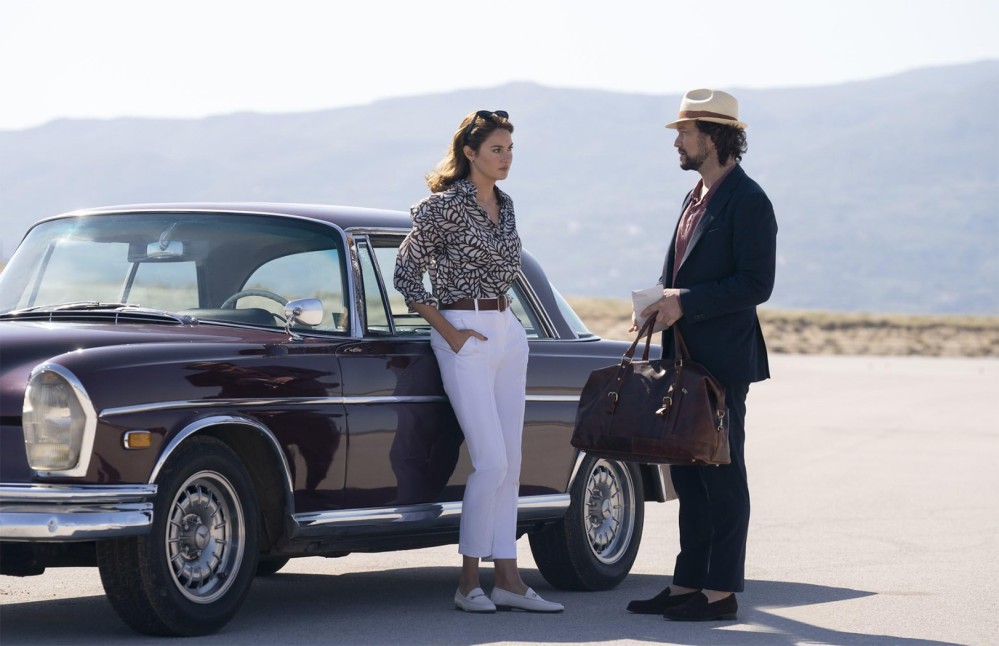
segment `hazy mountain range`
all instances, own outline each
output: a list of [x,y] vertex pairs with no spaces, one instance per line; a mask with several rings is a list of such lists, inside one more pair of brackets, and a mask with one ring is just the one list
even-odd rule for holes
[[[0,258],[7,259],[30,224],[38,218],[80,207],[154,201],[248,200],[327,203],[406,209],[426,193],[422,175],[440,158],[462,115],[476,108],[507,109],[515,126],[516,155],[511,177],[501,186],[514,197],[521,236],[563,294],[627,297],[629,290],[654,284],[683,197],[698,177],[679,169],[671,132],[662,126],[676,114],[680,95],[655,96],[554,88],[516,82],[498,87],[380,101],[369,105],[304,113],[267,115],[243,113],[192,120],[137,119],[61,120],[19,131],[0,131]],[[998,314],[999,303],[999,60],[920,70],[886,78],[833,86],[761,90],[731,89],[739,97],[750,143],[743,167],[769,192],[780,224],[777,286],[769,307],[855,311]]]

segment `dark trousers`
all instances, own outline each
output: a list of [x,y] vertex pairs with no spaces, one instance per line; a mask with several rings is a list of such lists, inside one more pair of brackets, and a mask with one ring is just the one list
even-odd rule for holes
[[744,457],[746,400],[750,384],[737,384],[726,386],[726,401],[729,411],[731,464],[721,466],[671,466],[670,472],[679,500],[679,516],[680,552],[676,560],[673,579],[675,585],[698,589],[743,592],[746,543],[750,514],[750,502]]

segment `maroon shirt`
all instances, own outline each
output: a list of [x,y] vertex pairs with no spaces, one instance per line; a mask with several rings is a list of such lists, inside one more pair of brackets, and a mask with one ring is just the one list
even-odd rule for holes
[[675,283],[676,275],[684,257],[692,235],[705,211],[712,196],[716,193],[717,189],[735,166],[733,163],[702,197],[701,193],[703,189],[703,177],[699,180],[692,192],[691,199],[681,217],[677,230],[675,245],[674,263],[671,284]]

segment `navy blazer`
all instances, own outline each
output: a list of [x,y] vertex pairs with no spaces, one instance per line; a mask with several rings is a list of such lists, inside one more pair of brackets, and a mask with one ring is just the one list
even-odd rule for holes
[[[770,377],[766,347],[755,307],[768,300],[772,292],[775,276],[777,223],[772,205],[762,188],[737,165],[718,187],[693,233],[672,286],[691,290],[680,297],[683,315],[678,323],[693,360],[703,365],[723,384],[751,383]],[[664,265],[661,283],[669,286],[673,273],[676,233],[675,229]],[[663,331],[663,357],[674,357],[673,329]],[[681,211],[685,210],[692,196],[688,193]]]

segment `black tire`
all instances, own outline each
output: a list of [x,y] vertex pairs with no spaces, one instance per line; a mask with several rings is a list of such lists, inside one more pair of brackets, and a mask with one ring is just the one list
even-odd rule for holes
[[607,590],[616,587],[629,573],[639,550],[644,523],[644,498],[640,473],[636,465],[586,456],[570,489],[571,504],[563,520],[529,536],[533,556],[541,574],[553,586],[568,590]]
[[220,441],[209,437],[195,437],[185,442],[167,462],[157,481],[159,487],[155,503],[152,530],[147,536],[98,542],[98,564],[104,588],[113,608],[124,622],[138,632],[153,635],[203,635],[217,631],[234,616],[248,593],[256,570],[259,523],[257,500],[249,475],[235,453]]
[[290,559],[281,557],[283,558],[262,558],[258,560],[256,568],[256,577],[262,577],[271,576],[275,574],[287,564]]

